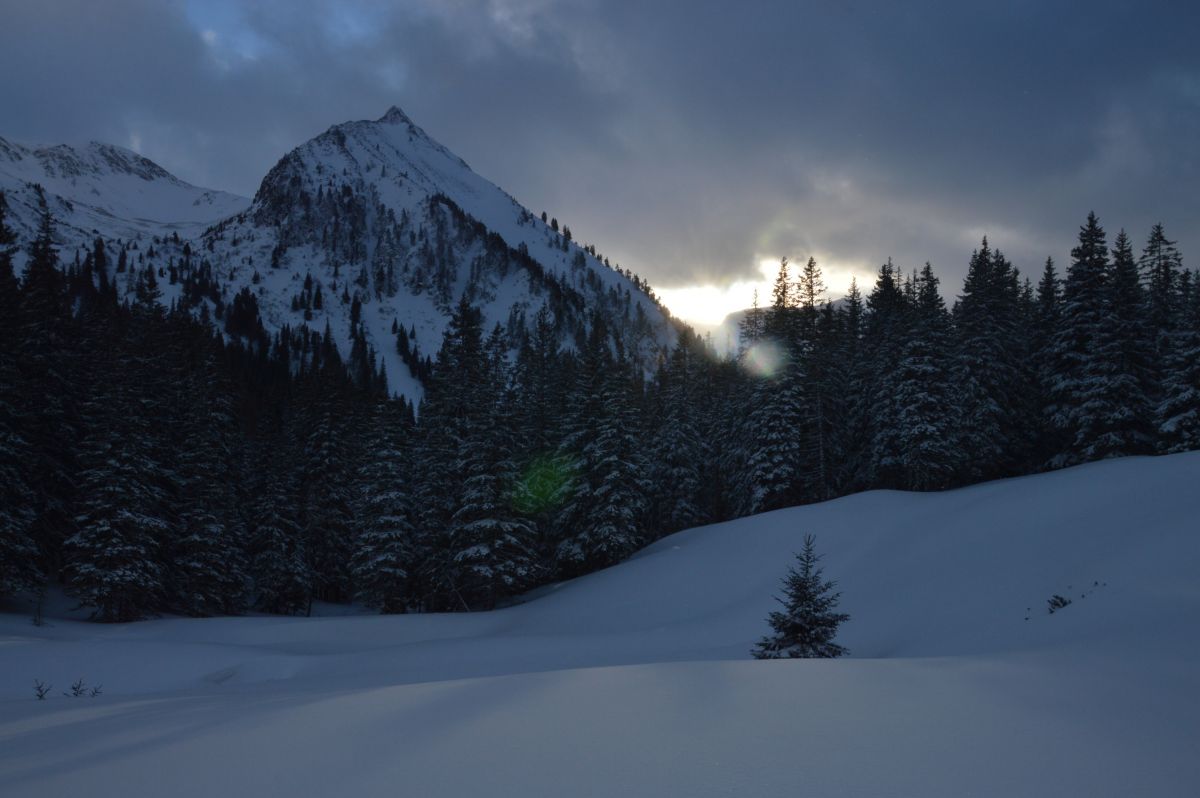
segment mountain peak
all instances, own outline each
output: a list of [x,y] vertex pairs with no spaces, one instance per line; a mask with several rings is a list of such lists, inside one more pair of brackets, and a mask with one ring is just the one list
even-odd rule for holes
[[384,124],[413,124],[411,119],[396,105],[392,105],[376,122]]
[[129,175],[148,182],[159,180],[178,183],[176,178],[156,163],[126,148],[94,141],[81,144],[25,145],[0,139],[0,159],[15,164],[25,163],[24,171],[38,172],[36,181],[40,182],[47,178],[78,179],[87,176],[99,179],[106,175]]

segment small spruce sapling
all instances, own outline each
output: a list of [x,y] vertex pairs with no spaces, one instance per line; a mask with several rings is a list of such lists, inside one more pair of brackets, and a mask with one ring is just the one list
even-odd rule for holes
[[44,683],[40,680],[35,679],[34,684],[34,690],[36,699],[40,701],[45,700],[53,685],[51,684]]
[[805,535],[803,551],[797,555],[797,566],[790,569],[783,581],[785,597],[776,599],[786,608],[783,612],[777,611],[770,613],[769,622],[775,633],[763,638],[751,653],[756,658],[832,658],[846,655],[848,650],[834,642],[838,626],[849,619],[849,615],[835,611],[840,595],[834,589],[837,583],[823,580],[820,562],[821,557],[815,553],[815,536]]

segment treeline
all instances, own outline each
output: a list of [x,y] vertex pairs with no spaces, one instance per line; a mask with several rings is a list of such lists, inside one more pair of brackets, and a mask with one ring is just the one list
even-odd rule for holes
[[726,452],[733,473],[741,474],[739,512],[756,512],[871,488],[934,490],[1120,456],[1200,449],[1200,290],[1173,243],[1157,225],[1138,256],[1124,231],[1109,245],[1094,213],[1083,225],[1064,279],[1048,259],[1036,286],[985,240],[971,259],[961,294],[948,311],[931,265],[905,275],[888,261],[864,301],[856,286],[839,308],[819,301],[823,291],[819,267],[811,258],[793,282],[783,262],[769,308],[752,310],[743,324],[743,365],[762,376],[741,381],[731,403],[742,408],[725,434],[742,442]]
[[[1094,216],[1084,228],[1064,281],[1049,262],[1037,288],[986,243],[974,256],[961,297],[947,311],[931,267],[905,276],[888,262],[865,300],[855,289],[845,303],[824,303],[819,267],[811,260],[794,280],[784,262],[771,306],[748,314],[740,357],[722,362],[688,333],[650,376],[597,314],[566,348],[552,312],[544,306],[520,332],[485,328],[481,314],[465,297],[457,304],[436,359],[421,361],[425,395],[419,409],[389,396],[359,328],[346,361],[329,335],[303,326],[267,336],[249,293],[224,310],[226,335],[216,335],[204,303],[162,308],[149,264],[119,297],[102,243],[75,265],[60,266],[47,213],[20,282],[13,276],[11,235],[0,244],[0,594],[58,583],[102,620],[127,620],[157,614],[307,613],[313,601],[358,601],[388,613],[491,608],[539,585],[614,564],[657,537],[695,525],[874,487],[934,489],[1112,456],[1200,448],[1200,292],[1160,227],[1137,259],[1123,234],[1110,251]],[[215,290],[187,267],[185,297]]]

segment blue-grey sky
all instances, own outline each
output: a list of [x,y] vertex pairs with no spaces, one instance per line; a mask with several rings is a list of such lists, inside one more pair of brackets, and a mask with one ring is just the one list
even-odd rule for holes
[[[647,277],[672,303],[739,303],[765,262],[818,255],[835,290],[853,273],[868,275],[889,255],[904,269],[932,260],[953,295],[972,248],[985,233],[1026,272],[1037,272],[1047,254],[1065,260],[1079,223],[1092,208],[1112,233],[1124,226],[1138,243],[1159,219],[1193,264],[1200,256],[1200,4],[1038,0],[994,2],[775,2],[588,0],[244,0],[0,0],[0,136],[31,142],[102,140],[134,147],[190,182],[252,194],[261,176],[286,150],[341,120],[378,117],[392,103],[533,211],[548,210],[605,253]],[[669,290],[700,284],[735,288],[731,296],[710,288],[707,300]]]

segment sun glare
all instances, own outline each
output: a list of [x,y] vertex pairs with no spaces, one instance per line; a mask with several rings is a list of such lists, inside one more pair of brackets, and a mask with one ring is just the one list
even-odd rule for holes
[[746,351],[744,363],[749,372],[755,376],[767,379],[774,377],[778,373],[782,358],[782,353],[778,345],[771,341],[761,341]]
[[[758,262],[760,276],[759,280],[741,280],[722,286],[708,284],[658,289],[657,294],[674,316],[701,328],[715,328],[721,325],[728,315],[751,307],[756,289],[760,308],[770,305],[772,286],[779,268],[780,258],[761,258]],[[857,278],[860,288],[872,279],[872,270],[857,264],[849,264],[826,261],[818,254],[817,259],[822,268],[827,290],[826,298],[832,300],[841,298],[848,292],[852,276]],[[796,279],[799,260],[793,262],[792,279]]]

